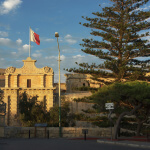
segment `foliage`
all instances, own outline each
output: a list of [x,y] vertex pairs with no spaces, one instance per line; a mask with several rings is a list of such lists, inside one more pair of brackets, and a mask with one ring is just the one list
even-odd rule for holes
[[[139,126],[141,127],[139,131],[138,130],[139,128],[138,129],[139,125],[139,122],[137,122],[137,118],[136,117],[132,118],[128,118],[124,117],[121,122],[120,127],[124,129],[131,130],[129,131],[134,131],[134,135],[136,133],[137,136],[143,135],[144,133],[144,136],[147,131],[149,126],[150,127],[146,119],[145,122],[142,122],[142,126]],[[124,133],[121,132],[121,135],[125,136]]]
[[[75,115],[71,113],[70,112],[69,103],[67,102],[63,102],[63,104],[61,108],[61,125],[62,127],[75,126],[75,122],[74,121]],[[59,108],[58,104],[54,105],[50,110],[50,117],[49,126],[58,127],[59,123]]]
[[93,113],[97,113],[97,111],[93,109],[89,109],[91,108],[85,110],[83,109],[81,110],[85,113],[91,113],[89,114]]
[[111,122],[109,120],[107,116],[98,116],[93,120],[92,124],[102,128],[102,127],[106,127],[104,128],[108,127],[113,126]]
[[0,103],[3,103],[3,92],[0,88]]
[[88,97],[84,97],[82,98],[74,98],[73,101],[78,102],[84,102],[89,103],[93,101],[90,101]]
[[[146,82],[141,82],[136,81],[132,82],[120,83],[115,83],[108,86],[104,86],[101,88],[100,88],[98,92],[92,95],[92,96],[88,98],[95,103],[97,104],[93,107],[101,112],[107,112],[104,104],[108,102],[113,102],[115,106],[114,113],[115,113],[117,118],[115,122],[114,120],[114,125],[116,130],[115,135],[115,139],[119,129],[121,121],[125,115],[132,115],[136,114],[136,112],[142,109],[143,110],[149,110],[150,106],[150,84],[149,84]],[[150,114],[146,114],[149,116]]]
[[42,102],[38,102],[37,100],[37,96],[31,97],[29,97],[26,93],[25,91],[24,93],[22,93],[19,97],[19,104],[20,116],[20,120],[22,124],[22,126],[34,126],[35,123],[43,123],[48,122],[50,118],[50,114],[44,110],[44,103]]
[[103,127],[110,127],[110,121],[109,121],[107,116],[100,116],[102,117],[98,116],[92,117],[91,116],[87,116],[86,114],[81,113],[79,114],[75,114],[75,120],[80,121],[82,121],[91,122],[92,124],[102,128]]
[[94,88],[83,86],[81,87],[75,87],[71,90],[82,91],[92,91],[90,92],[95,93],[98,89],[99,88]]
[[88,118],[90,118],[85,115],[86,114],[81,113],[77,113],[76,112],[75,117],[74,119],[80,121],[87,121]]
[[[108,119],[105,121],[96,121],[92,122],[92,124],[97,126],[101,128],[105,128],[110,127],[110,123]],[[112,124],[111,125],[112,127]]]
[[120,83],[115,83],[108,86],[104,86],[101,88],[100,88],[98,92],[94,94],[90,97],[88,98],[97,104],[97,109],[102,109],[100,110],[106,111],[105,109],[105,105],[103,105],[107,102],[113,102],[115,106],[115,113],[119,115],[122,112],[127,111],[133,109],[134,106],[140,104],[142,104],[143,107],[150,103],[150,94],[149,92],[150,88],[150,84],[149,84],[146,82],[141,82],[136,81],[132,82]]
[[[33,97],[29,97],[26,93],[27,92],[25,92],[21,94],[19,98],[19,102],[20,116],[20,120],[22,124],[22,126],[34,126],[35,123],[47,123],[49,127],[50,126],[57,127],[59,126],[59,109],[58,105],[56,105],[49,110],[51,111],[47,111],[46,112],[45,107],[43,102],[38,102],[37,100],[37,96]],[[63,104],[61,108],[61,125],[65,127],[68,126],[73,126],[75,125],[73,119],[74,119],[74,115],[70,113],[69,104],[68,102],[63,102]]]
[[149,59],[138,59],[138,57],[145,57],[149,56],[150,52],[150,45],[148,42],[147,38],[149,35],[148,29],[150,29],[150,22],[147,21],[150,15],[150,11],[145,11],[139,8],[143,6],[150,0],[111,0],[112,6],[103,8],[98,12],[93,12],[93,18],[87,17],[81,17],[87,21],[81,25],[85,26],[83,27],[91,28],[91,34],[93,38],[89,39],[83,39],[83,43],[80,45],[85,48],[81,50],[85,53],[98,57],[100,61],[104,60],[104,64],[98,64],[92,63],[91,65],[87,63],[80,63],[76,62],[76,64],[80,66],[79,69],[74,68],[66,69],[66,71],[80,73],[89,74],[93,75],[93,79],[97,79],[98,81],[105,82],[100,79],[102,77],[114,77],[116,80],[121,81],[124,79],[129,80],[135,80],[139,79],[144,80],[146,79],[145,74],[149,69],[149,64],[148,66]]
[[131,131],[136,131],[137,127],[137,123],[133,122],[135,123],[131,123],[128,121],[121,121],[120,127],[124,129],[133,130]]
[[129,132],[125,131],[127,132],[121,132],[121,134],[119,135],[127,137],[131,137],[135,136],[135,133],[133,132]]

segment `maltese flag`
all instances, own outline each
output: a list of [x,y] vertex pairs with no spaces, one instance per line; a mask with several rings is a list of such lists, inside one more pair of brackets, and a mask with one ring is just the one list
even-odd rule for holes
[[40,45],[40,41],[38,33],[37,35],[30,27],[30,41],[34,42],[38,45]]

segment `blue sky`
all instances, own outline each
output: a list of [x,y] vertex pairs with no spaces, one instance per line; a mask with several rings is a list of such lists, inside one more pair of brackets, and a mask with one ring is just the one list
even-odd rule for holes
[[[91,37],[90,33],[90,29],[86,28],[79,24],[79,22],[86,22],[81,16],[92,16],[91,12],[96,12],[101,10],[99,4],[103,7],[110,5],[108,0],[45,0],[0,0],[0,68],[6,68],[12,66],[19,68],[23,66],[22,60],[25,60],[29,55],[29,27],[31,27],[33,31],[40,35],[41,44],[36,46],[36,43],[31,42],[31,58],[37,60],[36,67],[41,68],[47,66],[52,67],[54,71],[55,75],[54,82],[58,82],[58,53],[57,40],[55,37],[55,32],[59,32],[59,42],[61,54],[61,82],[65,82],[64,74],[67,73],[62,68],[68,68],[77,67],[74,62],[90,62],[88,63],[97,62],[101,62],[96,57],[83,53],[81,50],[82,47],[78,44],[82,43],[82,38]],[[150,5],[148,5],[144,8],[150,9]]]

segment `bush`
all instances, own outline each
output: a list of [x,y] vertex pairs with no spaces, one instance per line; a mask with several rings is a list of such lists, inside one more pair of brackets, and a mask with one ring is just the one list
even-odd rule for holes
[[[19,106],[20,114],[19,118],[22,125],[23,126],[34,126],[35,123],[47,123],[49,127],[50,126],[57,127],[59,126],[59,107],[60,106],[56,105],[49,110],[48,113],[45,109],[44,104],[43,102],[38,102],[37,100],[37,96],[33,97],[32,98],[27,95],[25,91],[24,93],[20,95],[19,100]],[[61,108],[61,126],[66,127],[70,126],[74,126],[75,125],[74,121],[75,115],[70,113],[69,104],[68,102],[63,101]]]

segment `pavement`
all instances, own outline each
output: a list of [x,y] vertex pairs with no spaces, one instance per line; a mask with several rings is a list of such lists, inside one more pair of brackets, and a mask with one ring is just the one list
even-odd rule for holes
[[[37,138],[27,139],[19,139],[21,138],[15,139],[11,139],[11,138],[9,139],[1,139],[0,142],[0,150],[54,150],[61,150],[59,149],[66,150],[84,150],[82,149],[89,150],[128,150],[144,150],[150,147],[135,147],[135,145],[131,147],[131,145],[119,145],[110,143],[110,140],[108,145],[108,143],[98,143],[96,139],[94,138],[87,138],[86,142],[83,138],[81,139],[72,140],[68,138],[54,138],[44,139],[46,138],[41,139]],[[109,142],[108,141],[107,138],[105,141]],[[104,139],[103,140],[104,142]]]
[[111,140],[110,138],[106,138],[88,137],[87,135],[86,139],[86,141],[84,137],[76,138],[55,138],[43,139],[34,138],[28,139],[19,139],[21,138],[15,139],[0,139],[0,150],[35,150],[46,150],[53,149],[58,150],[62,149],[69,150],[84,150],[82,149],[91,150],[100,150],[98,149],[105,150],[113,150],[111,149],[120,150],[127,150],[125,149],[132,150],[139,150],[150,149],[150,139],[148,140],[145,138],[140,137],[140,138],[135,137],[129,138],[120,138],[117,140]]
[[[134,147],[137,148],[135,147],[141,148],[145,148],[150,149],[150,139],[148,139],[145,137],[130,137],[126,138],[128,137],[123,137],[116,140],[111,139],[113,140],[109,139],[111,138],[98,138],[92,137],[88,137],[86,138],[87,142],[89,140],[95,140],[98,142],[96,143],[106,144],[110,144],[124,146]],[[71,140],[86,140],[83,138],[74,138]]]
[[150,149],[150,139],[148,139],[145,137],[133,137],[129,138],[120,138],[116,140],[105,138],[107,139],[101,138],[103,139],[97,139],[98,144],[99,143],[108,144],[120,145],[125,146],[135,147],[142,148],[146,148]]

